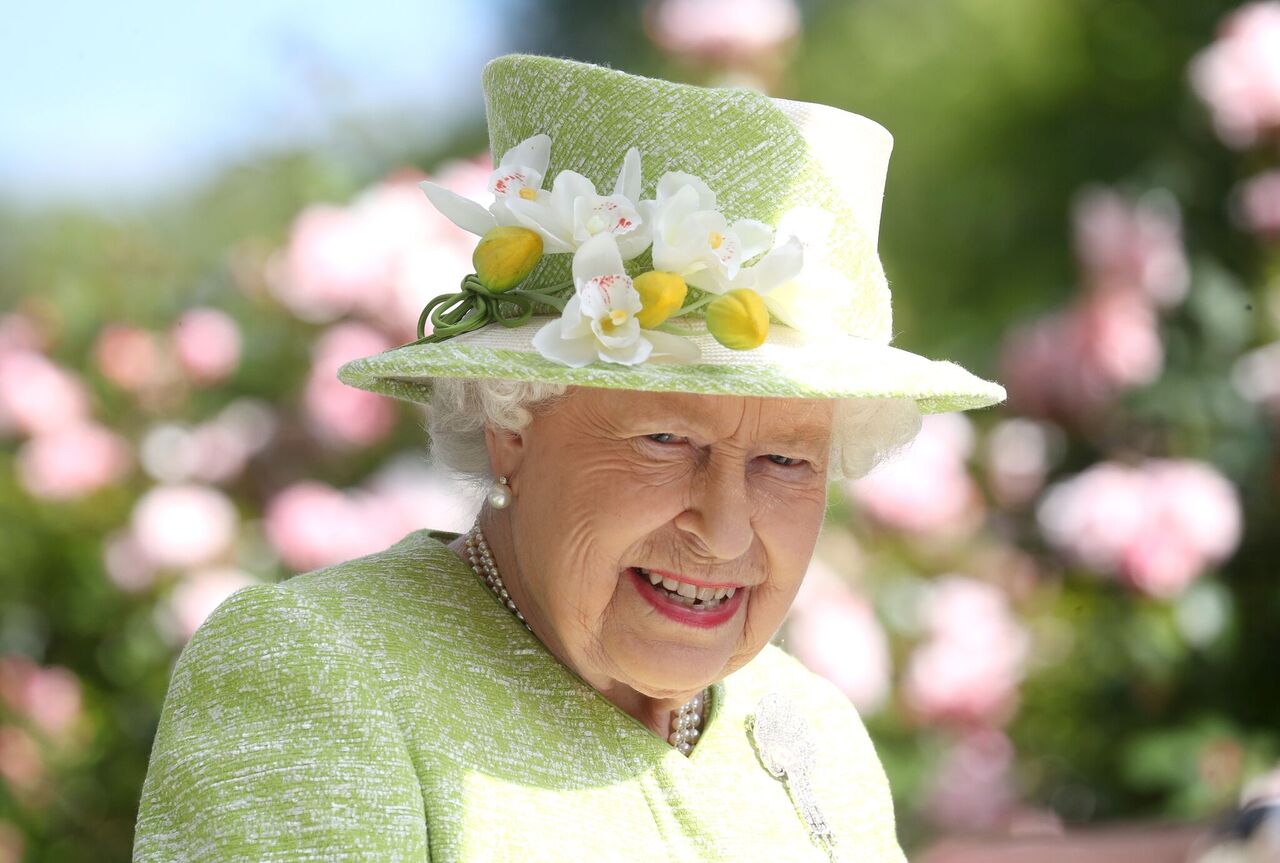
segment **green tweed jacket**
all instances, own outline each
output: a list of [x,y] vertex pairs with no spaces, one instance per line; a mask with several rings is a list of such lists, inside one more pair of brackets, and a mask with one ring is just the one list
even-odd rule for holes
[[[855,710],[840,692],[772,645],[714,687],[702,739],[687,758],[597,693],[551,655],[443,543],[451,537],[420,530],[380,553],[272,584],[241,588],[213,613],[184,649],[173,672],[141,797],[134,848],[134,861],[577,861],[905,861],[895,837],[892,805],[884,772]],[[818,746],[804,789],[776,778],[763,765],[748,721],[763,696],[778,692],[804,717]],[[814,812],[836,844],[813,839]]]

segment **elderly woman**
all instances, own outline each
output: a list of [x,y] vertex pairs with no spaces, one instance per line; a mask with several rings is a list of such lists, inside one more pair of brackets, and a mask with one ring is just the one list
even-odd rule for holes
[[890,137],[872,121],[826,107],[770,100],[750,91],[681,86],[553,58],[510,56],[489,63],[484,78],[493,151],[502,155],[488,208],[424,182],[429,202],[479,237],[473,274],[424,309],[419,341],[344,367],[348,384],[428,404],[434,458],[489,487],[475,526],[461,537],[420,530],[384,552],[233,595],[208,619],[180,656],[162,716],[139,813],[135,860],[902,860],[885,776],[858,715],[843,695],[770,644],[802,582],[822,524],[829,478],[860,475],[915,436],[921,412],[988,406],[1004,392],[958,367],[890,347],[889,293],[874,250]]

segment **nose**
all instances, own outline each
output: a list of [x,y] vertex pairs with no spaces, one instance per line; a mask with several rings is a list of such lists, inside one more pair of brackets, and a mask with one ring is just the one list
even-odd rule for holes
[[741,462],[731,458],[712,457],[695,475],[692,485],[689,506],[675,518],[675,526],[694,539],[700,553],[714,560],[733,560],[743,556],[753,544],[752,506],[746,483],[745,468]]

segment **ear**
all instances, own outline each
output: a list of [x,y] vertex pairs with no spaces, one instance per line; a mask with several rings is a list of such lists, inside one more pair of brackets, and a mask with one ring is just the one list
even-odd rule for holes
[[521,434],[486,426],[485,431],[486,444],[492,469],[494,476],[506,476],[513,479],[518,472],[524,453],[524,441]]

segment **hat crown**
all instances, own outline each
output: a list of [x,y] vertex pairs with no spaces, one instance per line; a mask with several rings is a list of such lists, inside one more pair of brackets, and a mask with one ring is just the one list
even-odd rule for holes
[[[821,105],[772,99],[749,89],[700,87],[641,77],[585,63],[532,55],[509,55],[492,60],[484,69],[483,82],[491,147],[495,162],[508,150],[534,135],[545,134],[552,140],[546,185],[562,170],[577,172],[593,182],[600,194],[609,194],[628,148],[638,148],[642,165],[642,197],[652,198],[661,175],[674,170],[698,176],[716,195],[716,206],[728,220],[754,219],[804,240],[805,269],[795,282],[778,290],[798,293],[796,319],[782,322],[802,329],[812,325],[888,344],[892,331],[890,294],[876,250],[881,203],[892,138],[881,126],[863,117]],[[569,274],[569,255],[547,255],[525,282],[535,290],[565,281]]]

